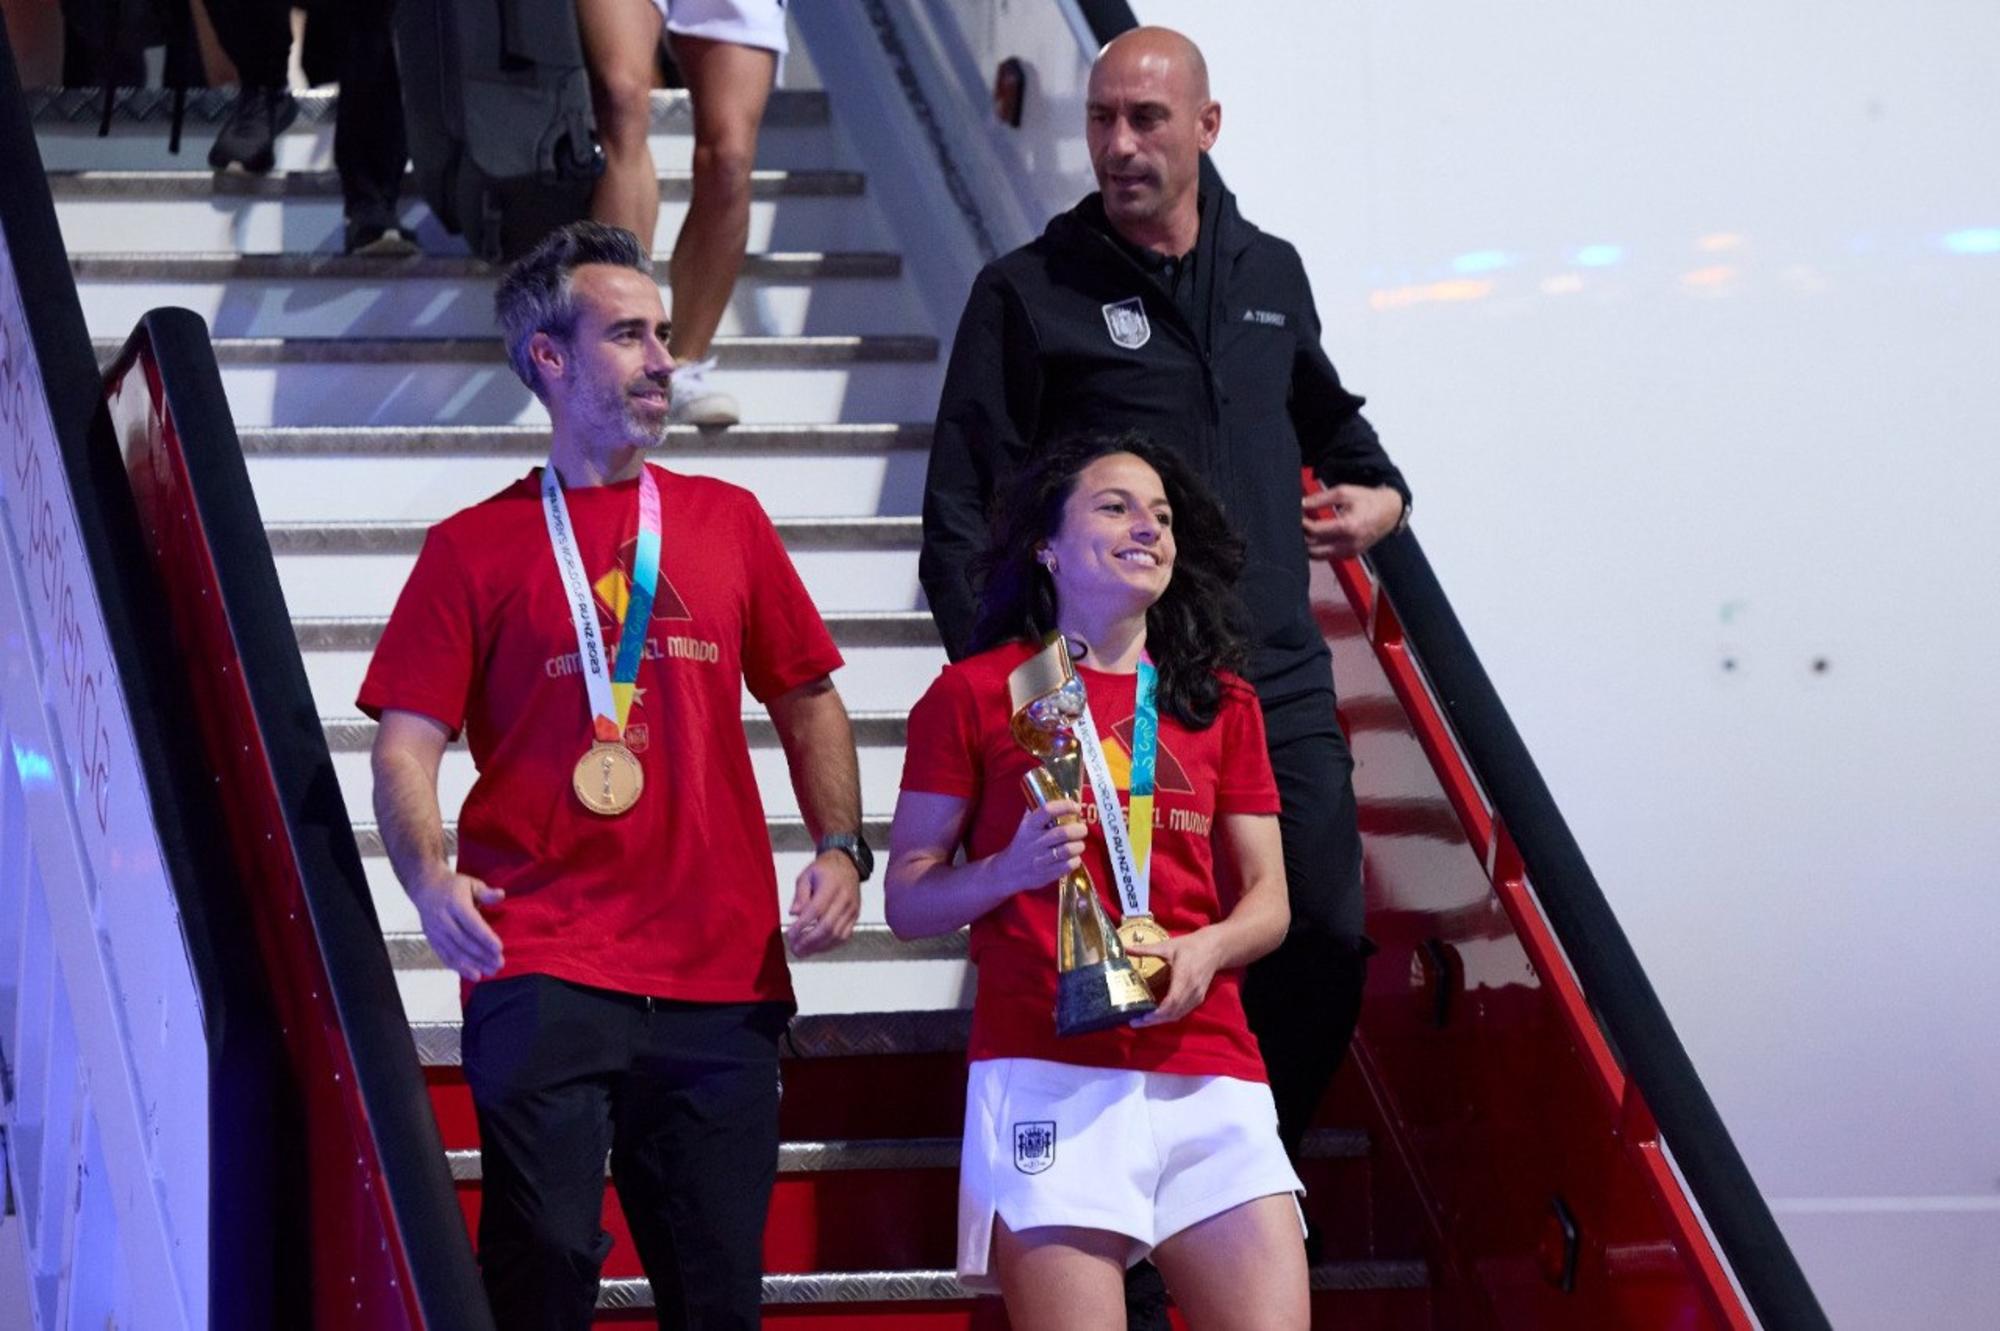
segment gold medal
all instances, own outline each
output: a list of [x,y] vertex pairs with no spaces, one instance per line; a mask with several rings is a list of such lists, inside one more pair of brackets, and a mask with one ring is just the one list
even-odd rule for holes
[[1164,991],[1164,985],[1156,982],[1165,973],[1167,964],[1164,958],[1129,954],[1131,944],[1150,946],[1166,941],[1170,936],[1149,913],[1127,917],[1117,926],[1117,934],[1121,942],[1128,950],[1129,959],[1133,967],[1157,996]]
[[636,804],[644,785],[643,769],[637,757],[623,743],[599,741],[577,761],[573,775],[573,789],[580,802],[593,813],[608,817],[624,814]]

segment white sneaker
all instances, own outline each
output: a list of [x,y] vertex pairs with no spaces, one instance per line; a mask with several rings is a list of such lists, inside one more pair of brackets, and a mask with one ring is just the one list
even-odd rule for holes
[[675,367],[670,382],[670,419],[676,423],[703,426],[725,426],[738,424],[740,418],[737,400],[731,395],[711,387],[706,382],[706,376],[716,366],[716,358],[711,356],[704,359],[679,362]]

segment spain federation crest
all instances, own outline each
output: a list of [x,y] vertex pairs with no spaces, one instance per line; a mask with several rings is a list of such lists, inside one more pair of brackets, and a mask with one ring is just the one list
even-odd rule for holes
[[1137,350],[1150,340],[1150,324],[1144,309],[1142,297],[1135,297],[1103,305],[1102,311],[1111,340],[1121,348]]
[[1056,1124],[1052,1121],[1025,1121],[1014,1123],[1014,1161],[1018,1170],[1025,1174],[1039,1174],[1052,1166],[1055,1156]]

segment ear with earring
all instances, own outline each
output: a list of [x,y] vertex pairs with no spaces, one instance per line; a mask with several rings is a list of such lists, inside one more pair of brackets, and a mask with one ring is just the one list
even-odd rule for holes
[[1053,576],[1057,571],[1056,558],[1052,552],[1045,548],[1038,551],[1036,555],[1037,561]]

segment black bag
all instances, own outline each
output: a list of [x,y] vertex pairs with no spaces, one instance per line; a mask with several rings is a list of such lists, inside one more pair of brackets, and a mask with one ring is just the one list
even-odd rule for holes
[[395,27],[408,137],[416,181],[428,205],[447,229],[464,235],[473,252],[492,262],[506,262],[524,253],[551,230],[587,215],[590,194],[605,165],[595,134],[588,77],[573,4],[565,0],[398,0]]

